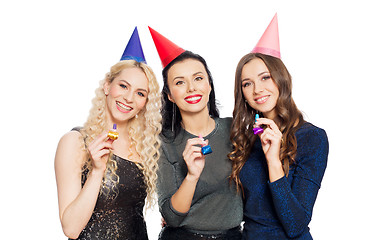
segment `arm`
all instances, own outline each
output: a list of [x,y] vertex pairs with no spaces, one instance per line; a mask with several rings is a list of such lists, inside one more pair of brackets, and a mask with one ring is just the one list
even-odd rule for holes
[[[86,155],[81,149],[83,142],[80,141],[80,133],[72,131],[62,137],[58,145],[55,160],[55,170],[57,183],[59,210],[60,219],[64,233],[68,238],[77,238],[88,222],[92,214],[99,194],[101,181],[103,177],[105,169],[105,165],[107,158],[112,142],[104,141],[105,136],[99,136],[98,141],[94,141],[89,148],[90,154],[99,160],[93,164],[93,168],[88,177],[83,187],[81,189],[81,171]],[[101,154],[98,158],[96,154]],[[99,151],[95,150],[100,147]]]
[[308,226],[311,219],[313,207],[319,190],[321,181],[323,177],[327,162],[328,150],[328,141],[325,131],[320,129],[315,129],[309,131],[303,135],[300,142],[298,142],[297,158],[297,164],[294,174],[288,177],[293,179],[291,184],[285,176],[276,181],[269,183],[274,205],[279,219],[287,235],[292,238],[299,236]]
[[281,178],[285,176],[280,156],[280,151],[282,135],[278,127],[273,120],[264,118],[257,118],[254,127],[258,127],[262,125],[266,125],[267,127],[260,136],[261,143],[266,159],[268,167],[269,175],[269,181],[272,182],[276,181]]
[[205,159],[201,152],[201,147],[194,146],[203,143],[199,138],[188,139],[183,155],[185,161],[188,168],[187,174],[182,183],[176,183],[177,178],[174,164],[168,161],[169,155],[165,149],[163,149],[160,160],[158,175],[158,196],[161,213],[168,225],[175,227],[179,226],[186,216],[191,206],[193,197],[197,183],[205,163]]

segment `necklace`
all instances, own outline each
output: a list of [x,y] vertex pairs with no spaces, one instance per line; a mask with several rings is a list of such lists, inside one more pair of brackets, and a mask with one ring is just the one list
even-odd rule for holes
[[[204,145],[206,144],[202,145],[201,151],[203,155],[206,155],[212,153],[212,150],[210,146],[208,145]],[[206,133],[208,133],[209,125],[210,127],[209,121],[210,123],[211,119],[209,116],[207,126]],[[200,134],[199,137],[200,138],[204,141],[205,141],[203,137]]]
[[207,121],[205,128],[199,131],[198,130],[194,131],[191,130],[186,127],[185,126],[182,120],[181,124],[182,128],[186,130],[188,132],[194,135],[199,136],[205,136],[212,132],[212,119],[209,115]]

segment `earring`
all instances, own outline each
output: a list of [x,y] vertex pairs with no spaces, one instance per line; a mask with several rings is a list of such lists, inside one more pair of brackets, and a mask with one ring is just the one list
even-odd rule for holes
[[174,102],[173,105],[173,109],[172,124],[172,128],[171,129],[173,133],[174,131],[174,126],[176,115],[176,107]]

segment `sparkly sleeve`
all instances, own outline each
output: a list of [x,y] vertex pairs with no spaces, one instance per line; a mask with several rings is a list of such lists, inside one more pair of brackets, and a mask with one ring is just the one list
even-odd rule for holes
[[298,137],[296,133],[298,147],[296,159],[296,167],[294,173],[288,179],[284,177],[274,182],[269,184],[276,212],[285,232],[290,238],[294,238],[298,236],[307,228],[312,216],[312,211],[320,186],[326,168],[329,146],[327,136],[324,130],[317,128],[302,132]]
[[158,201],[160,212],[162,216],[168,225],[174,227],[178,227],[188,214],[186,213],[181,213],[177,211],[172,207],[171,202],[171,198],[178,189],[179,185],[176,180],[176,176],[175,163],[174,156],[170,156],[167,150],[166,145],[162,147],[161,156],[159,160],[159,165],[157,185]]

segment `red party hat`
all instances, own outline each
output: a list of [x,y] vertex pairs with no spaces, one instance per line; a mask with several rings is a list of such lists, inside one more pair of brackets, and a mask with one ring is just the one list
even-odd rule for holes
[[280,59],[281,58],[279,41],[278,24],[277,13],[276,13],[267,28],[258,42],[254,48],[251,52],[254,53],[256,52],[259,53],[272,56]]
[[185,50],[181,48],[166,38],[156,31],[150,27],[149,28],[150,32],[157,50],[163,66],[164,68],[173,60],[178,56],[185,51]]

